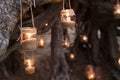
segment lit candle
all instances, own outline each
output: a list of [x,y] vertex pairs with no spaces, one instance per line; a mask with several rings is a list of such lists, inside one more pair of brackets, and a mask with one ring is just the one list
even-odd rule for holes
[[27,60],[28,64],[26,64],[26,69],[25,67],[26,72],[31,74],[35,72],[35,68],[32,64],[31,60],[29,59]]
[[43,38],[40,38],[39,41],[39,45],[40,47],[44,47],[44,42]]
[[71,60],[72,59],[76,58],[75,57],[75,56],[72,52],[70,55]]
[[29,39],[33,36],[32,35],[31,33],[26,33],[27,39]]
[[82,38],[83,41],[87,42],[88,40],[88,39],[87,35],[83,35]]
[[63,45],[63,47],[69,47],[70,46],[70,42],[68,40],[64,40]]
[[119,57],[118,63],[120,66],[120,59]]
[[94,67],[91,65],[87,65],[86,70],[86,76],[88,80],[94,80],[96,76],[95,75]]
[[66,17],[66,21],[69,22],[71,21],[71,19],[68,15],[68,17]]
[[95,78],[95,72],[93,71],[88,71],[87,74],[88,79],[90,80]]

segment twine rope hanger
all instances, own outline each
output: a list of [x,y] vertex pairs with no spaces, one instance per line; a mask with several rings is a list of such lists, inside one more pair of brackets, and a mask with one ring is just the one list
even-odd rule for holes
[[[32,2],[32,0],[29,0],[30,8],[32,20],[33,29],[35,27],[34,20],[33,12],[32,8],[32,4],[35,6],[33,7],[36,7],[35,0],[33,0],[33,3]],[[23,7],[22,2],[22,0],[20,0],[20,27],[18,26],[20,30],[21,33],[21,29],[23,25],[23,21],[22,23],[23,19],[22,18],[23,14],[22,11],[23,11],[22,7],[23,9],[22,5]],[[20,35],[17,40],[18,42],[20,40],[21,36],[22,35]]]
[[[65,10],[65,0],[63,0],[63,10]],[[70,10],[71,8],[71,4],[70,0],[68,0],[69,8]]]
[[[35,27],[34,19],[32,7],[33,4],[35,8],[36,7],[35,0],[29,0],[30,11],[31,13],[32,22],[32,26]],[[23,11],[22,7],[23,9],[22,5],[23,7],[22,2],[22,0],[20,0],[20,27],[21,29],[23,25],[23,21],[22,23],[23,19],[22,18],[23,14],[22,11]]]

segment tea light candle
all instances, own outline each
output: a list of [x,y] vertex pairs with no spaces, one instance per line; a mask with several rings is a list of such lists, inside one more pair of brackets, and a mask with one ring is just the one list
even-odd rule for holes
[[87,42],[88,40],[88,39],[87,35],[83,35],[82,38],[83,41]]
[[27,66],[26,67],[25,70],[26,72],[31,74],[35,72],[35,68],[32,64],[31,60],[29,58],[27,62],[29,63],[25,65]]
[[92,71],[88,71],[87,74],[88,79],[90,80],[95,78],[95,73]]
[[72,59],[76,58],[75,57],[75,56],[72,52],[70,55],[71,60]]
[[44,47],[44,42],[43,38],[40,38],[39,41],[39,47]]

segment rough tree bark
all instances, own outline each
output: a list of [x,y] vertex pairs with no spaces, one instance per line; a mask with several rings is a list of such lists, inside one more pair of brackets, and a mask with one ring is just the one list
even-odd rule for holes
[[52,34],[51,39],[51,75],[49,80],[69,80],[68,72],[68,68],[67,64],[65,60],[64,54],[62,48],[62,44],[61,46],[62,42],[63,28],[61,22],[60,23],[60,18],[57,14],[56,19],[57,19],[55,24],[53,28],[52,26],[52,32],[51,36]]
[[[20,13],[19,14],[20,10],[19,0],[0,0],[0,58],[4,57],[6,55],[6,51],[9,44],[9,40],[12,33],[16,25],[19,20],[19,17],[18,17]],[[36,0],[36,3],[40,5],[42,5],[51,1],[47,0]],[[24,5],[24,13],[25,13],[27,12],[29,8],[28,3],[29,0],[24,1],[22,2],[27,5],[26,6]]]

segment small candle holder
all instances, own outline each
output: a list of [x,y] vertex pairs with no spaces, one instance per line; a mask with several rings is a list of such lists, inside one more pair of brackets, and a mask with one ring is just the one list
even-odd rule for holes
[[41,38],[39,40],[39,47],[42,48],[44,47],[44,40],[45,39]]
[[75,27],[75,23],[76,19],[75,14],[73,9],[63,9],[61,12],[61,22],[62,22],[64,27],[66,28],[71,27]]
[[87,73],[85,73],[88,80],[94,80],[96,76],[95,75],[94,67],[91,65],[87,65],[86,70],[85,68],[86,72]]
[[35,65],[34,67],[35,61],[34,56],[32,51],[26,51],[26,53],[24,53],[24,59],[25,71],[29,74],[31,74],[35,72]]
[[35,50],[37,46],[37,42],[35,41],[37,41],[36,36],[37,32],[36,28],[28,27],[22,27],[21,30],[21,41],[22,45],[21,45],[23,49],[28,50]]
[[25,65],[25,71],[29,74],[33,74],[35,71],[35,67],[32,60],[31,59],[27,59],[25,62],[26,67]]

